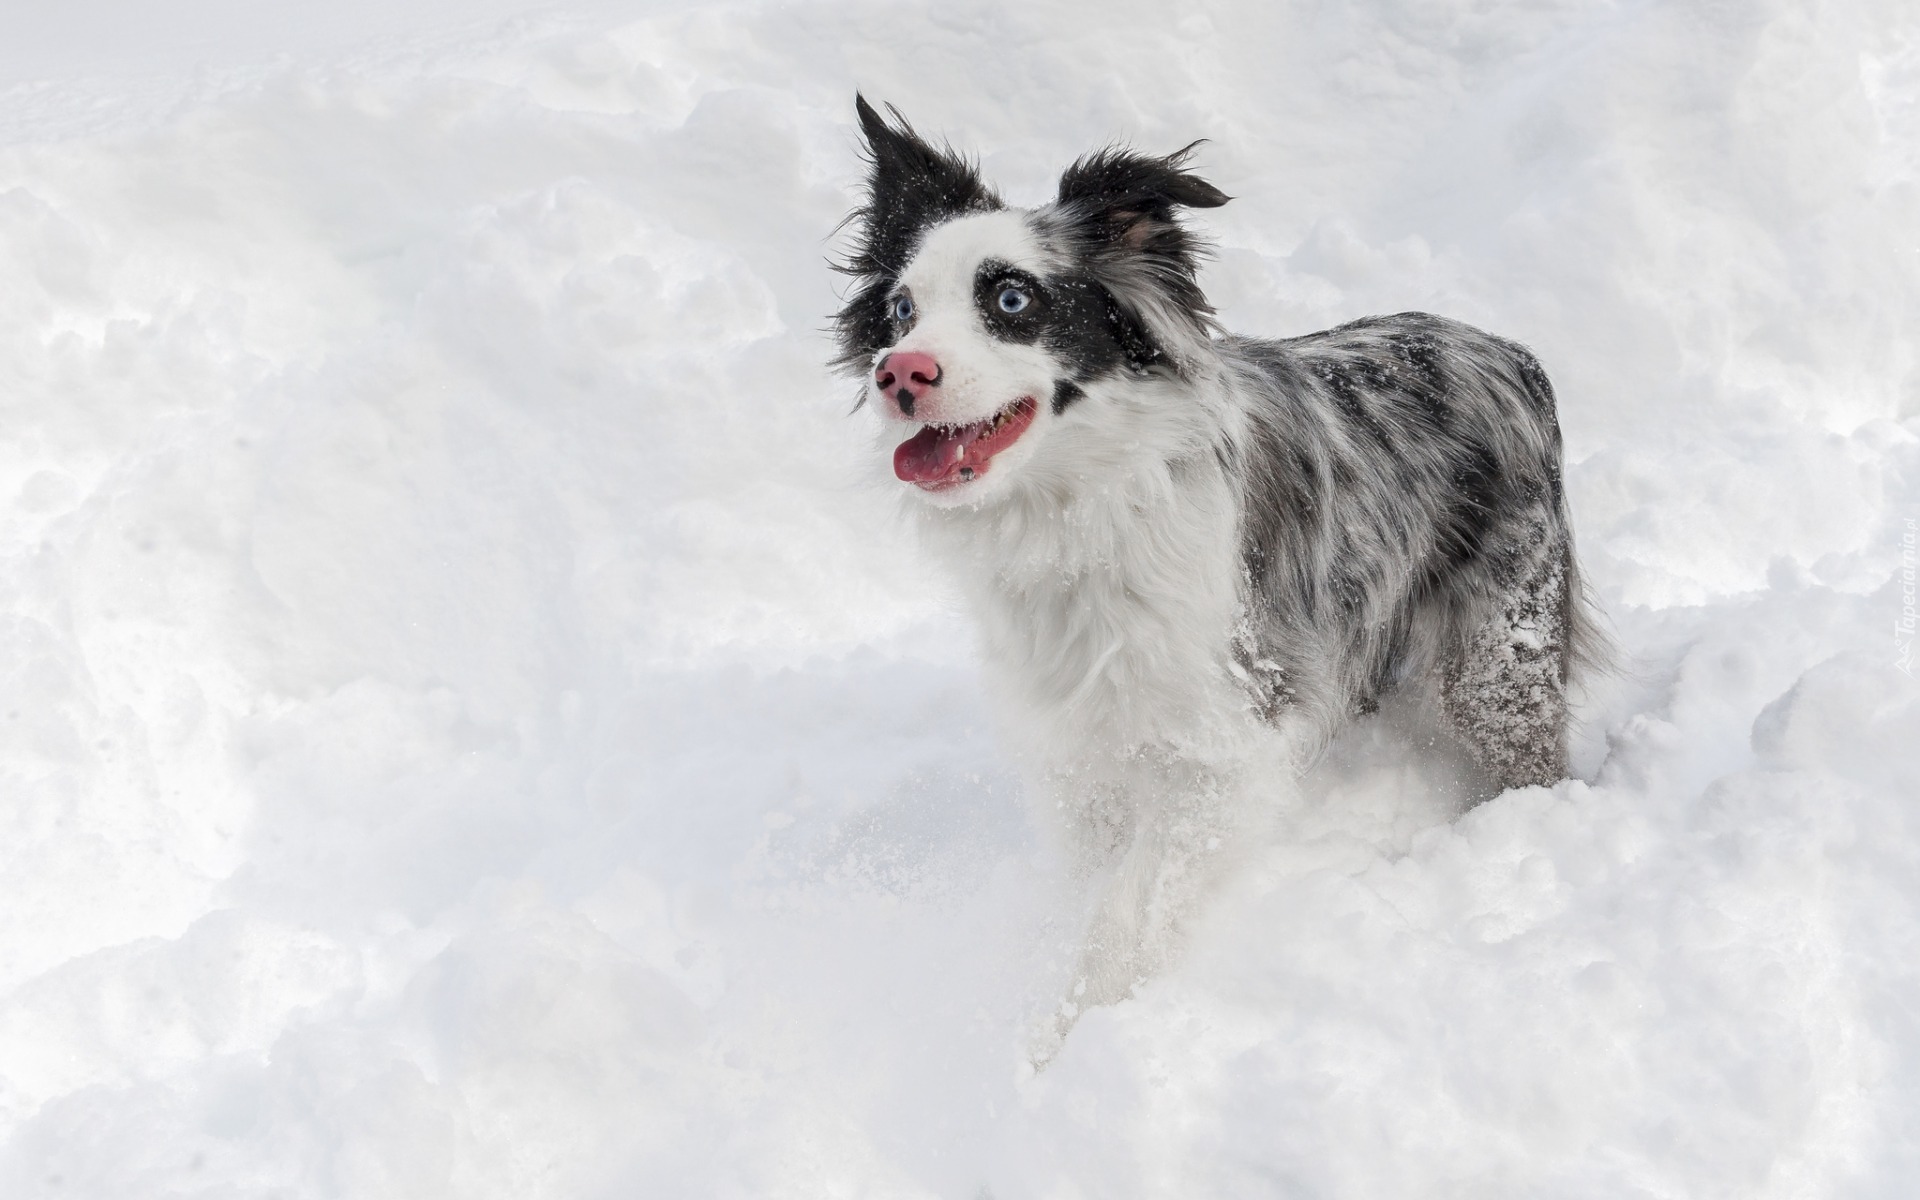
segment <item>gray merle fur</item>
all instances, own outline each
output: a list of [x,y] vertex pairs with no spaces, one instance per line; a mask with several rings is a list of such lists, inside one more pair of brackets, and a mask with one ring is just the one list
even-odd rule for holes
[[1394,686],[1420,676],[1436,682],[1444,711],[1496,780],[1506,786],[1550,782],[1565,775],[1566,686],[1573,666],[1597,659],[1598,639],[1582,595],[1561,483],[1561,441],[1547,377],[1526,348],[1445,318],[1406,312],[1283,341],[1230,337],[1215,343],[1220,361],[1254,401],[1249,435],[1229,448],[1234,476],[1243,481],[1242,548],[1248,594],[1236,652],[1257,703],[1276,715],[1291,708],[1313,716],[1328,734],[1346,711],[1369,706]]

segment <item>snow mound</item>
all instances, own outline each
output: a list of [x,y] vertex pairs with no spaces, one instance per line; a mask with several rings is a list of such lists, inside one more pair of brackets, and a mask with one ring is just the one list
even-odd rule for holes
[[[296,9],[277,22],[197,0],[169,19],[96,1],[20,24],[0,66],[0,834],[0,1193],[10,1197],[1153,1196],[1903,1196],[1919,1173],[1920,693],[1911,676],[1920,442],[1920,33],[1894,0],[1637,5],[1213,7],[777,3]],[[1116,137],[1161,150],[1207,135],[1203,167],[1236,200],[1204,222],[1222,249],[1206,280],[1229,328],[1287,335],[1377,311],[1436,309],[1527,342],[1556,378],[1581,553],[1630,661],[1587,698],[1576,782],[1511,792],[1466,811],[1448,769],[1384,719],[1353,728],[1202,918],[1178,967],[1083,1021],[1043,1075],[1022,1069],[1023,1030],[1069,969],[1075,907],[996,740],[965,625],[893,523],[821,329],[836,299],[824,260],[859,173],[849,115],[855,85],[975,152],[1013,199],[1038,199],[1073,156]]]

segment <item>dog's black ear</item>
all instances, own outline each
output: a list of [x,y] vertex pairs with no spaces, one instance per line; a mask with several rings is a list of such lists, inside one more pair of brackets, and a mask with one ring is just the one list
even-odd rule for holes
[[1189,357],[1188,350],[1213,331],[1212,310],[1198,284],[1198,261],[1207,253],[1207,244],[1182,226],[1176,211],[1182,208],[1215,208],[1231,198],[1186,168],[1200,141],[1171,154],[1155,157],[1116,147],[1104,149],[1079,160],[1061,177],[1055,211],[1086,259],[1119,303],[1143,322],[1153,342],[1149,361],[1168,351],[1177,364]]
[[1192,252],[1198,246],[1184,235],[1175,218],[1176,207],[1209,208],[1222,206],[1231,199],[1211,184],[1185,168],[1201,142],[1194,142],[1170,155],[1155,157],[1112,146],[1081,159],[1064,173],[1059,184],[1058,204],[1097,226],[1104,240],[1118,248],[1149,253]]
[[946,145],[936,147],[917,135],[896,107],[888,105],[889,120],[857,93],[856,109],[866,144],[864,153],[869,165],[865,202],[846,218],[854,233],[849,253],[836,267],[859,280],[833,323],[841,348],[835,364],[849,371],[864,371],[871,355],[891,342],[893,332],[887,316],[890,292],[925,230],[952,217],[1003,208],[1000,198],[981,180],[976,167]]
[[856,94],[856,109],[866,142],[866,155],[870,168],[865,206],[855,213],[864,237],[852,264],[857,273],[898,275],[922,232],[929,226],[964,213],[1000,209],[1003,202],[981,179],[975,166],[947,146],[935,147],[919,136],[896,108],[889,104],[890,122],[861,96]]

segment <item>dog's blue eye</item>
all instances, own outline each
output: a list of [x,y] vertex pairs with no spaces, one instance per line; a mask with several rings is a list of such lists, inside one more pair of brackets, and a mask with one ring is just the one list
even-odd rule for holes
[[895,320],[903,323],[908,321],[912,318],[914,310],[913,302],[909,296],[901,296],[896,299],[893,309],[893,315]]
[[1002,311],[1011,314],[1019,313],[1028,307],[1031,301],[1030,296],[1024,291],[1018,288],[1008,287],[1001,292],[998,299],[998,304]]

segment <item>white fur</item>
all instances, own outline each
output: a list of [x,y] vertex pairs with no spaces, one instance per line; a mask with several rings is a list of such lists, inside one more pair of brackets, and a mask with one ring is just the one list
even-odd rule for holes
[[[1206,860],[1241,820],[1237,801],[1250,745],[1274,742],[1275,730],[1256,718],[1236,674],[1231,635],[1240,621],[1239,486],[1216,451],[1246,420],[1222,371],[1184,380],[1163,374],[1089,383],[1087,397],[1058,416],[1044,402],[1061,368],[1043,348],[995,341],[978,316],[972,287],[977,267],[990,256],[1037,272],[1047,268],[1021,215],[998,213],[958,219],[933,230],[900,278],[920,313],[917,325],[891,350],[924,350],[941,362],[946,406],[928,413],[935,422],[979,420],[1025,394],[1042,398],[1034,423],[977,481],[937,494],[900,484],[931,548],[954,570],[980,624],[990,682],[1006,704],[1005,723],[1066,820],[1063,830],[1085,869],[1108,877],[1071,1000],[1051,1037],[1062,1036],[1079,1006],[1119,999],[1167,954],[1178,910],[1204,885]],[[885,452],[918,427],[873,387],[869,405],[882,418]]]
[[[1045,403],[1060,368],[1043,348],[998,342],[985,330],[973,299],[974,270],[989,257],[1039,272],[1047,267],[1021,214],[1003,212],[958,219],[933,230],[900,279],[921,314],[913,329],[893,348],[932,353],[946,374],[935,404],[918,407],[929,423],[957,424],[980,420],[1025,395],[1041,398],[1034,422],[979,480],[941,493],[923,493],[907,484],[931,541],[958,571],[982,621],[991,671],[1025,710],[1021,729],[1048,744],[1047,757],[1104,755],[1142,745],[1197,746],[1226,714],[1244,711],[1247,699],[1231,678],[1231,644],[1238,598],[1237,487],[1212,451],[1240,417],[1220,378],[1196,385],[1159,377],[1090,384],[1088,400],[1058,416]],[[874,388],[870,408],[882,416],[885,437],[902,440],[924,422],[908,420]]]
[[1018,214],[1002,212],[961,219],[933,229],[902,276],[896,293],[912,296],[919,317],[910,332],[883,354],[912,350],[930,354],[943,367],[943,383],[918,405],[910,419],[875,388],[870,408],[887,422],[888,434],[901,442],[926,424],[967,425],[984,419],[1027,396],[1037,400],[1035,421],[1018,442],[995,457],[990,470],[975,481],[942,491],[919,493],[933,507],[973,506],[1005,490],[1007,479],[1018,472],[1045,436],[1044,426],[1054,418],[1044,402],[1053,387],[1055,365],[1039,347],[1011,345],[993,340],[980,318],[973,296],[973,271],[989,256],[1033,271],[1044,267],[1043,255],[1028,225]]

